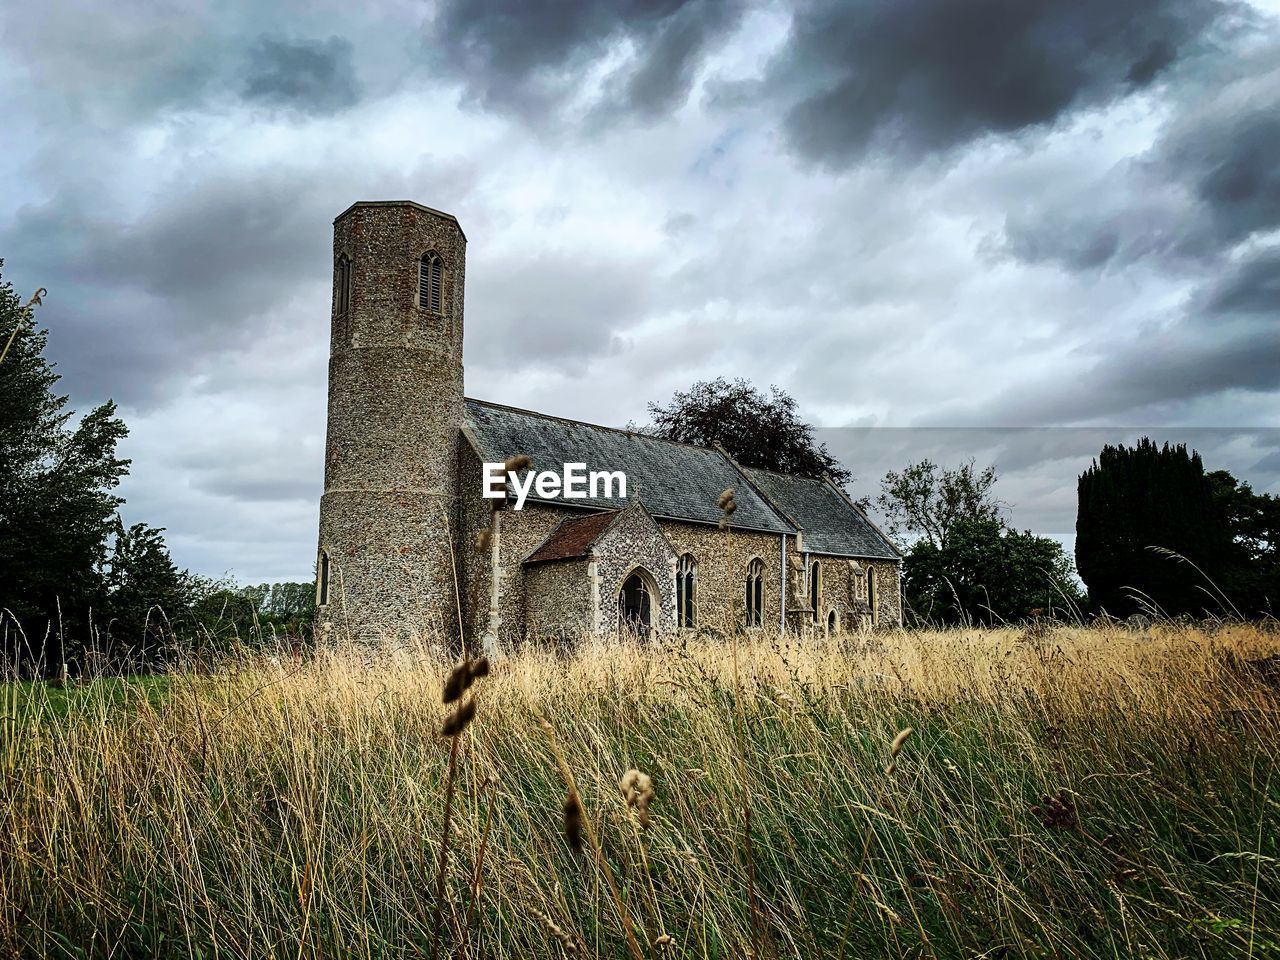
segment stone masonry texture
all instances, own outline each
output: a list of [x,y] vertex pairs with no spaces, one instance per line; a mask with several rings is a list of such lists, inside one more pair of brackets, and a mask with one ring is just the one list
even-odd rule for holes
[[[462,354],[465,239],[455,219],[412,203],[361,203],[348,210],[335,221],[328,422],[319,545],[330,557],[329,605],[319,613],[336,630],[360,637],[398,637],[425,631],[456,633],[455,573],[449,535],[458,511],[457,458],[463,394]],[[418,262],[427,251],[437,252],[445,264],[442,312],[434,313],[417,303]],[[341,311],[337,264],[344,255],[351,263],[350,307]]]

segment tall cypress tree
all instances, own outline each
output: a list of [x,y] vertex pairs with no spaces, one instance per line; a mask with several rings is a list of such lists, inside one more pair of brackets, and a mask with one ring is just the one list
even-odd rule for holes
[[1218,575],[1230,556],[1231,535],[1199,455],[1183,446],[1159,445],[1144,437],[1133,447],[1106,445],[1092,465],[1079,477],[1076,552],[1076,565],[1094,608],[1119,616],[1143,610],[1150,602],[1167,614],[1221,612],[1208,580]]

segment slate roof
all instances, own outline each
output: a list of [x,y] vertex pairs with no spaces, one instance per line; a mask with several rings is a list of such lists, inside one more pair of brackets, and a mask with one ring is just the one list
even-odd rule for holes
[[580,558],[587,555],[591,547],[609,528],[620,514],[621,510],[601,511],[577,517],[568,518],[552,531],[545,541],[524,560],[525,565],[554,561]]
[[[738,507],[732,518],[733,527],[773,533],[795,533],[794,528],[753,490],[734,464],[718,450],[654,438],[631,432],[564,419],[469,398],[465,402],[466,418],[483,461],[498,462],[516,454],[528,454],[535,470],[562,469],[564,463],[585,463],[588,472],[602,470],[625,472],[628,482],[628,499],[639,496],[652,517],[717,523],[722,515],[715,502],[722,491],[733,487]],[[619,500],[600,497],[568,501],[557,498],[546,502],[616,510]],[[531,489],[529,500],[538,499]]]
[[803,544],[806,551],[834,555],[898,560],[900,555],[886,538],[829,481],[805,478],[744,466],[743,471],[786,516],[803,531]]

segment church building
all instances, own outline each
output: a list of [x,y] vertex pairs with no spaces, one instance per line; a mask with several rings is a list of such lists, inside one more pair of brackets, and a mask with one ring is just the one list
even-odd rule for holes
[[[317,620],[339,635],[368,639],[432,634],[490,649],[546,639],[561,642],[624,631],[648,637],[698,629],[835,632],[901,623],[900,554],[836,483],[743,466],[721,448],[696,446],[465,397],[463,373],[463,317],[466,239],[455,217],[410,201],[357,203],[335,219],[327,439],[317,567]],[[601,488],[576,499],[542,495],[532,486],[521,510],[509,483],[505,498],[486,499],[484,465],[526,458],[534,471],[559,470],[571,463],[626,477],[626,496]],[[724,491],[732,491],[733,512],[722,510]]]

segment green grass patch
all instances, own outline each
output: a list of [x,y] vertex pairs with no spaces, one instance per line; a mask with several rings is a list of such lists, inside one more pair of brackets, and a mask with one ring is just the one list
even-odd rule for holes
[[26,680],[0,683],[0,713],[12,717],[41,718],[66,718],[75,714],[112,713],[131,709],[144,701],[154,708],[160,706],[170,690],[172,679],[168,674],[148,674],[119,677],[104,677],[83,681],[74,681],[65,687],[56,681]]

